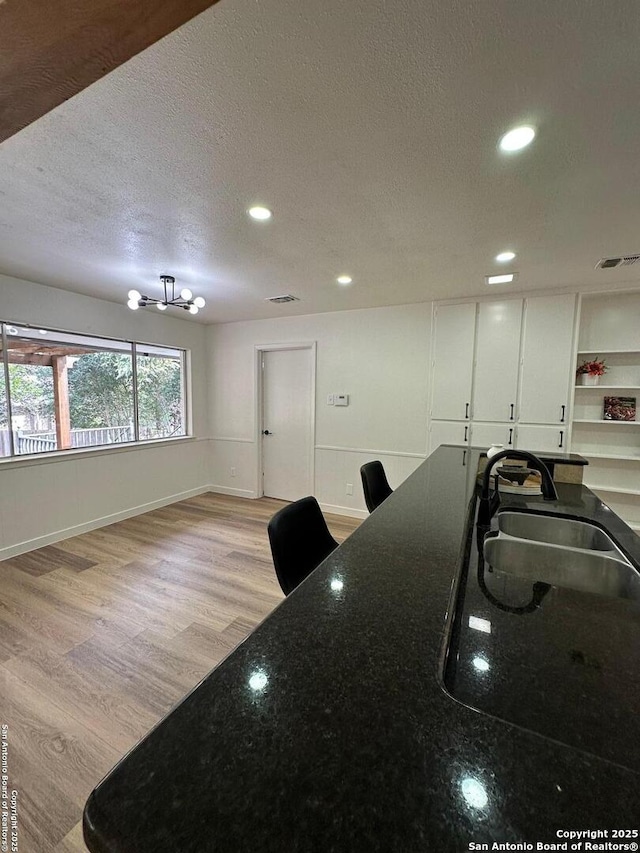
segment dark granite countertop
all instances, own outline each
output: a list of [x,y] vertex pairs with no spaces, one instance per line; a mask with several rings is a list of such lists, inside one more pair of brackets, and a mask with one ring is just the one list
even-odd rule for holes
[[[558,841],[558,829],[634,829],[640,814],[640,772],[633,749],[628,756],[577,741],[566,719],[553,723],[564,703],[552,702],[540,732],[542,699],[529,716],[516,712],[534,696],[576,696],[575,684],[567,693],[564,662],[548,658],[552,647],[560,660],[567,649],[562,643],[527,641],[528,624],[547,611],[563,621],[563,607],[543,601],[538,613],[503,621],[487,599],[477,602],[463,558],[471,539],[464,534],[474,509],[479,452],[442,446],[237,648],[113,769],[90,796],[85,809],[85,838],[92,853],[161,853],[167,851],[293,853],[392,853],[468,851],[470,842]],[[470,654],[468,636],[455,631],[456,618],[472,605],[505,629],[494,633],[490,671],[482,673],[481,690],[469,688],[472,676],[459,661],[470,696],[459,702],[445,688],[442,672],[446,651],[455,640],[458,655]],[[622,550],[640,566],[640,539],[584,486],[558,485],[559,502],[546,504],[541,497],[503,496],[503,505],[592,519],[611,533]],[[635,605],[623,627],[634,646],[635,670],[612,673],[611,683],[583,693],[581,701],[593,703],[596,718],[617,723],[619,689],[632,691],[636,709],[640,708],[640,609]],[[569,647],[587,662],[596,655],[588,637],[598,635],[603,649],[608,635],[616,632],[616,615],[595,595],[591,607],[583,595],[581,602],[564,601],[573,626],[582,625]],[[521,698],[504,680],[515,671],[524,646],[531,678]],[[469,706],[484,701],[482,712]]]

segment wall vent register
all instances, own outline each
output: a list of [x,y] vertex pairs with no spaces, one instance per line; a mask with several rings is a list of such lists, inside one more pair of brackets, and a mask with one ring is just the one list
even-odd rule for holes
[[602,259],[596,264],[596,268],[605,269],[615,268],[615,267],[632,265],[640,260],[640,254],[635,254],[633,255],[622,256]]
[[299,298],[289,294],[286,295],[284,295],[266,298],[265,301],[278,304],[291,302],[296,301],[300,301]]

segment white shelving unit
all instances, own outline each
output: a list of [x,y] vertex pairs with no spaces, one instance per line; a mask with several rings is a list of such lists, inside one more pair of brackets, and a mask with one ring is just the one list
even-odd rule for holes
[[599,385],[574,385],[573,412],[571,450],[584,456],[590,461],[585,474],[585,483],[636,531],[640,533],[640,428],[640,420],[632,421],[604,420],[604,396],[635,396],[640,403],[640,292],[629,293],[585,295],[582,299],[577,358],[577,365],[588,359],[603,358],[608,368]]

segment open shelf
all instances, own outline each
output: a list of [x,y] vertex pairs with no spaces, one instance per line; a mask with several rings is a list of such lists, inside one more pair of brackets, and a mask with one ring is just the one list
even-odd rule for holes
[[607,397],[635,398],[636,404],[640,403],[640,334],[638,328],[638,310],[640,306],[640,294],[636,291],[628,293],[582,294],[577,350],[577,366],[596,359],[605,361],[606,372],[597,379],[598,384],[578,384],[584,377],[575,375],[573,393],[571,450],[584,456],[590,464],[584,471],[585,484],[636,532],[640,534],[640,429],[618,428],[622,423],[627,427],[640,426],[640,414],[637,420],[613,420],[602,417],[611,408],[604,405]]
[[578,390],[640,390],[640,385],[627,384],[629,385],[617,384],[619,385],[577,385],[574,387]]
[[620,348],[622,349],[597,349],[579,350],[577,353],[578,356],[583,355],[604,355],[615,354],[636,353],[640,354],[640,350],[634,349]]
[[611,420],[605,419],[574,419],[573,423],[598,424],[610,424],[631,426],[633,425],[638,426],[640,425],[640,421]]

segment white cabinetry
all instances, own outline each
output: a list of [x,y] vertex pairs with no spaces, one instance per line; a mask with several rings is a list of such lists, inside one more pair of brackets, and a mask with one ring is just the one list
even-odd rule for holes
[[492,444],[500,444],[504,445],[506,449],[515,447],[515,438],[516,428],[514,423],[480,423],[473,421],[471,429],[471,444],[476,447],[482,447],[487,448]]
[[529,424],[560,424],[567,423],[571,387],[573,383],[573,346],[575,311],[575,295],[562,295],[549,297],[527,298],[523,331],[523,344],[520,405],[518,415],[521,422]]
[[434,350],[433,391],[431,415],[434,419],[457,420],[468,420],[471,416],[471,402],[476,311],[476,303],[463,303],[465,304],[437,306],[435,310],[435,337]]
[[433,420],[430,426],[429,452],[432,453],[440,444],[469,445],[471,428],[469,422]]
[[561,295],[516,299],[491,300],[451,305],[437,305],[435,309],[430,437],[430,453],[441,443],[487,447],[491,444],[503,444],[507,447],[544,451],[568,450],[570,393],[573,384],[576,295]]
[[473,418],[478,421],[515,422],[520,354],[522,313],[523,300],[507,300],[503,301],[479,303],[478,313],[473,404]]
[[528,425],[519,424],[516,433],[516,448],[528,450],[534,453],[539,452],[568,452],[568,429],[563,425],[550,426]]

